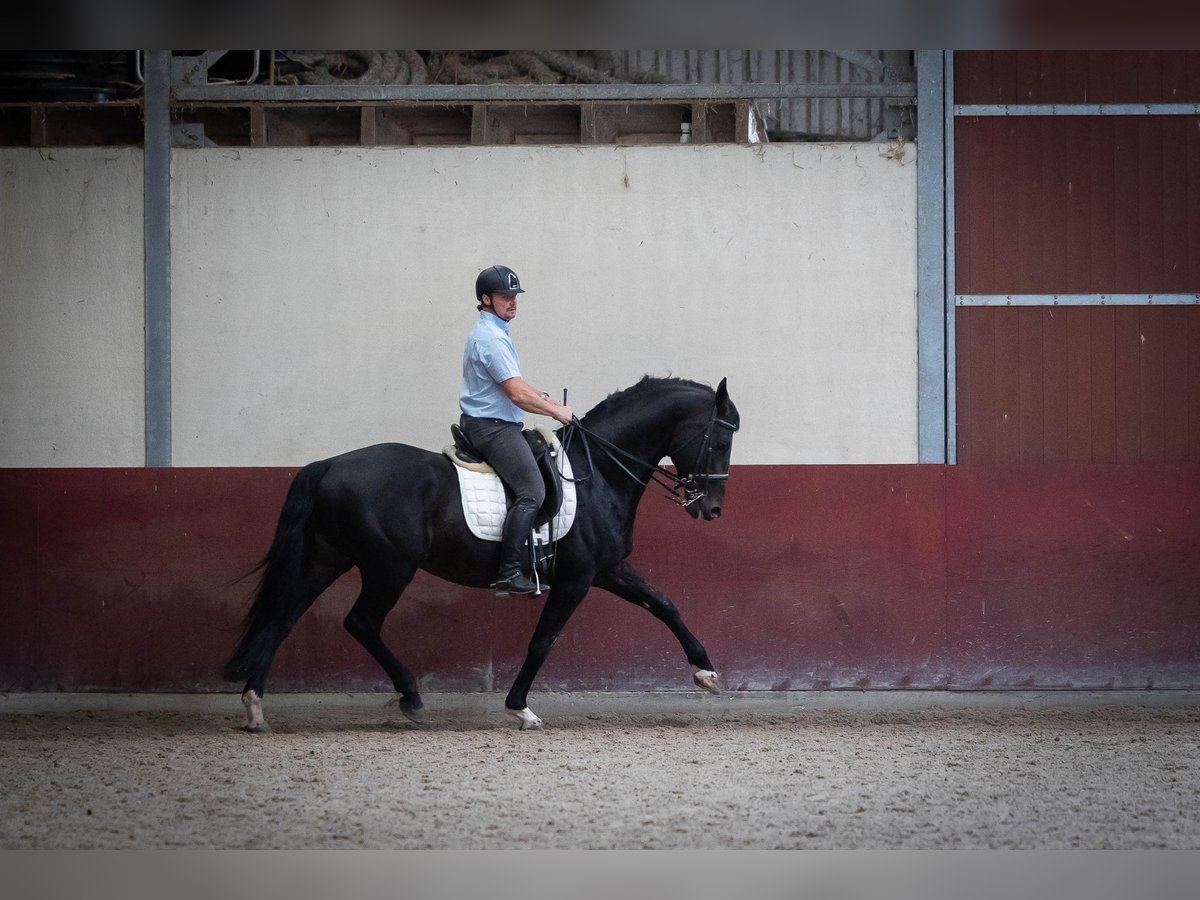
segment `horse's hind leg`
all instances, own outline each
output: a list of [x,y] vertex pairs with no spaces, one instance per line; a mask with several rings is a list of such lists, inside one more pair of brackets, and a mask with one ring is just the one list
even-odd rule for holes
[[666,625],[680,642],[688,660],[696,669],[692,679],[697,685],[713,693],[719,693],[717,677],[705,648],[684,624],[678,610],[668,598],[647,582],[625,561],[599,574],[594,581],[595,585],[647,610]]
[[360,594],[344,621],[345,628],[371,655],[380,665],[391,680],[398,695],[395,701],[406,717],[416,720],[423,706],[416,678],[410,670],[400,663],[381,639],[383,622],[415,575],[415,568],[393,565],[361,566],[363,587]]
[[330,559],[322,561],[311,561],[307,563],[299,581],[282,600],[282,615],[277,619],[264,619],[254,623],[243,640],[246,645],[260,647],[254,654],[242,693],[242,700],[247,719],[244,730],[257,734],[270,731],[263,714],[263,701],[267,677],[276,652],[299,619],[334,581],[348,570],[349,563]]

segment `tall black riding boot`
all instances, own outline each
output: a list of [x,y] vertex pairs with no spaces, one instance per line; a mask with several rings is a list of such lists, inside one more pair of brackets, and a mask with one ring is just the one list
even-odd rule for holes
[[518,503],[508,512],[503,528],[501,544],[501,559],[497,581],[493,586],[497,596],[507,596],[511,594],[536,594],[549,590],[549,585],[537,585],[523,573],[521,564],[525,556],[525,547],[530,535],[538,511],[536,507],[530,508]]

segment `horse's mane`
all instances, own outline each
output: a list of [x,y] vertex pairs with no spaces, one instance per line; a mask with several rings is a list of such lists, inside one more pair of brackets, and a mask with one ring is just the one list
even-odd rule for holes
[[585,414],[581,420],[584,424],[594,424],[610,417],[639,400],[659,396],[664,392],[675,390],[684,391],[693,391],[697,390],[713,394],[713,389],[706,385],[687,379],[670,377],[654,377],[646,374],[635,384],[627,388],[611,393]]

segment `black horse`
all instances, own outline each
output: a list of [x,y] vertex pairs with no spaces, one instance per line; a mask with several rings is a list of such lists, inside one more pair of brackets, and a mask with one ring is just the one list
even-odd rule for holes
[[[415,719],[422,707],[417,680],[380,640],[383,622],[419,568],[457,584],[485,588],[495,579],[500,545],[473,537],[464,518],[455,468],[446,456],[396,442],[355,450],[305,466],[294,478],[283,506],[272,545],[261,564],[262,580],[246,617],[244,635],[222,674],[230,681],[246,681],[242,696],[249,731],[267,731],[261,708],[267,674],[277,650],[298,619],[337,578],[356,565],[361,572],[362,590],[343,624],[392,678],[401,711]],[[520,720],[521,730],[541,728],[542,721],[527,708],[527,692],[562,628],[593,584],[645,609],[666,624],[679,641],[701,687],[717,694],[716,676],[705,648],[687,629],[673,603],[643,579],[626,561],[632,550],[634,517],[649,478],[670,480],[678,501],[694,518],[715,519],[721,514],[734,432],[740,419],[722,380],[717,390],[690,380],[646,377],[634,386],[609,396],[578,421],[559,430],[577,481],[577,510],[573,527],[557,544],[552,584],[522,666],[505,700],[506,711]],[[667,456],[675,466],[674,474],[656,465]]]

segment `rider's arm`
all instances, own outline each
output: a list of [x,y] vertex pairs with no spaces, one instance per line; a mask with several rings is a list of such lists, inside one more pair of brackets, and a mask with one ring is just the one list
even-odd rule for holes
[[571,422],[572,414],[570,407],[554,402],[547,393],[538,391],[522,378],[518,376],[501,382],[500,387],[512,402],[524,411],[550,417],[565,424]]

